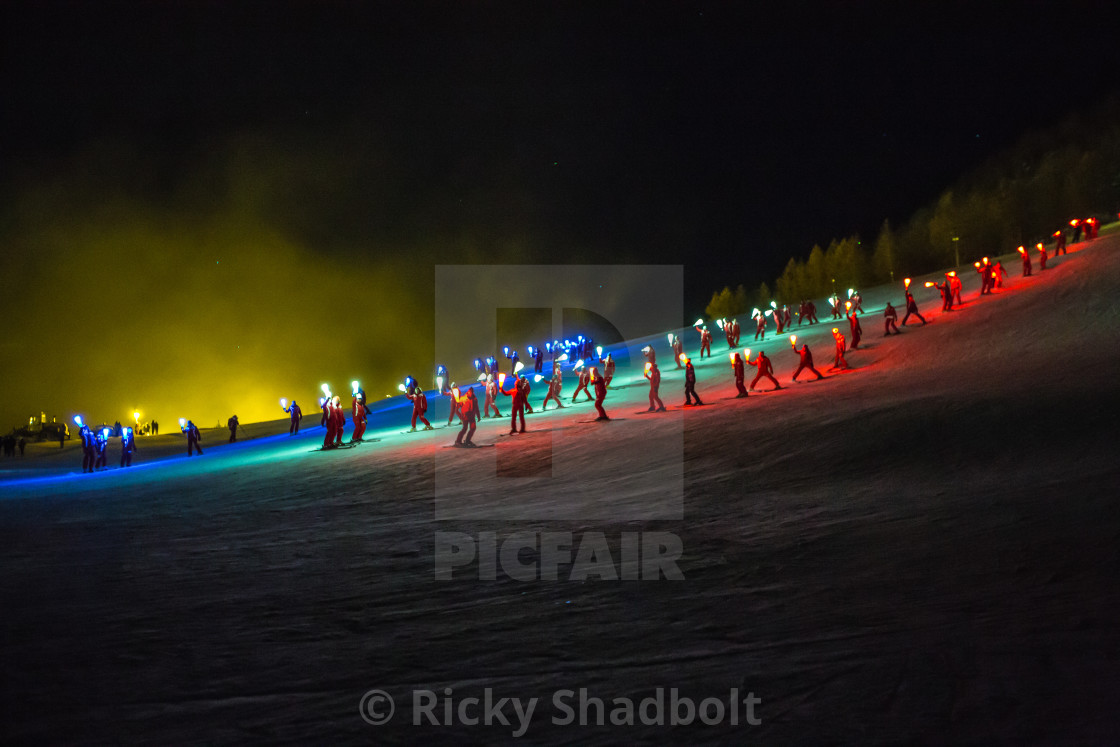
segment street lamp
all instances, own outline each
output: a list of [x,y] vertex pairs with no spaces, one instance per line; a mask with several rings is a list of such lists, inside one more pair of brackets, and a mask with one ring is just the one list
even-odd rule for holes
[[954,236],[952,239],[955,255],[955,262],[954,267],[960,267],[959,246],[959,237]]

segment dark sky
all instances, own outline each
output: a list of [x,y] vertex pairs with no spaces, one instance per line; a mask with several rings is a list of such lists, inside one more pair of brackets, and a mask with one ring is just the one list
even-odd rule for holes
[[[0,121],[5,243],[30,256],[60,212],[71,221],[50,266],[64,268],[69,245],[94,265],[99,255],[90,236],[134,222],[152,234],[183,224],[170,260],[206,250],[190,231],[212,237],[261,231],[296,248],[299,268],[337,262],[357,272],[374,272],[391,258],[427,282],[433,264],[463,261],[684,263],[687,316],[702,310],[712,289],[773,278],[789,257],[857,230],[870,240],[885,217],[897,225],[959,176],[1028,130],[1054,123],[1117,89],[1116,15],[1111,3],[715,2],[443,3],[234,2],[4,3]],[[4,269],[10,277],[50,279],[52,273],[26,259]]]

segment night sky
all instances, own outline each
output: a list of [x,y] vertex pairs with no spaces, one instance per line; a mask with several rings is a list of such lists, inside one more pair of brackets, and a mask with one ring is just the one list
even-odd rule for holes
[[[265,385],[269,394],[240,410],[242,420],[273,416],[263,404],[303,386],[308,402],[323,376],[388,383],[430,365],[432,266],[460,262],[645,262],[685,264],[686,317],[701,313],[713,289],[773,279],[790,256],[856,231],[871,241],[884,217],[896,226],[967,171],[1032,129],[1052,125],[1118,89],[1117,13],[1110,3],[479,3],[32,3],[4,4],[0,130],[3,259],[0,430],[40,410],[116,418],[147,401],[169,424],[187,408],[201,421],[223,419]],[[354,313],[362,303],[380,305],[376,313]]]

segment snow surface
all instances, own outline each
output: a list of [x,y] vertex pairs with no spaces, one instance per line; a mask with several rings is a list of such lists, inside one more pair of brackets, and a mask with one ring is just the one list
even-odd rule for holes
[[[1119,477],[1113,423],[1120,404],[1120,234],[1073,246],[1044,273],[1022,280],[1014,257],[1004,258],[1011,277],[995,296],[979,298],[977,274],[963,271],[965,306],[942,315],[936,291],[913,284],[928,325],[883,339],[881,309],[889,296],[902,315],[901,285],[865,291],[864,345],[847,357],[854,370],[819,382],[788,383],[797,360],[785,336],[757,345],[743,318],[743,347],[765,348],[785,389],[735,401],[726,349],[716,328],[715,356],[697,365],[698,392],[710,406],[688,410],[663,335],[655,337],[669,414],[647,415],[638,340],[629,348],[634,367],[621,370],[605,406],[616,422],[595,424],[590,403],[528,417],[529,434],[508,437],[508,420],[482,422],[475,440],[496,449],[449,450],[453,429],[406,435],[408,403],[379,403],[363,446],[324,454],[314,411],[298,438],[287,437],[287,421],[248,425],[249,440],[227,446],[225,429],[204,432],[205,456],[186,458],[179,434],[140,440],[134,468],[81,476],[76,446],[31,445],[26,459],[0,462],[0,545],[4,619],[5,741],[286,742],[511,742],[511,726],[411,726],[410,690],[543,699],[525,739],[531,742],[897,743],[907,741],[1113,742],[1120,734],[1120,551]],[[672,531],[682,539],[682,581],[550,581],[480,580],[466,568],[449,581],[434,580],[434,533],[535,531],[604,532],[616,557],[622,532]],[[552,692],[583,687],[602,699],[647,697],[659,686],[699,699],[738,689],[761,697],[760,726],[562,727],[550,724]],[[371,688],[383,688],[398,701],[392,724],[374,728],[359,718],[359,699]],[[792,330],[813,347],[819,370],[829,365],[832,322]],[[432,397],[432,423],[446,423],[447,399]],[[698,334],[682,330],[687,351],[696,351]],[[574,390],[574,376],[565,375],[565,402]],[[539,383],[531,398],[538,408],[546,387]]]

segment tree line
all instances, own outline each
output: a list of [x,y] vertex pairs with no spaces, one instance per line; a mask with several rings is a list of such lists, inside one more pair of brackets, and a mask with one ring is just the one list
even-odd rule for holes
[[948,188],[931,204],[921,207],[897,230],[885,219],[871,248],[864,245],[858,235],[832,240],[825,249],[816,244],[805,259],[791,257],[773,286],[765,281],[752,293],[742,285],[714,292],[705,312],[713,318],[734,316],[773,301],[796,304],[802,299],[828,297],[834,290],[843,297],[848,288],[882,283],[955,265],[958,258],[967,265],[980,256],[1001,254],[1019,245],[1046,241],[1071,219],[1095,215],[1110,223],[1120,205],[1120,99],[1111,96],[1088,114],[1069,117],[1056,127],[1029,133],[1011,147],[993,157]]

